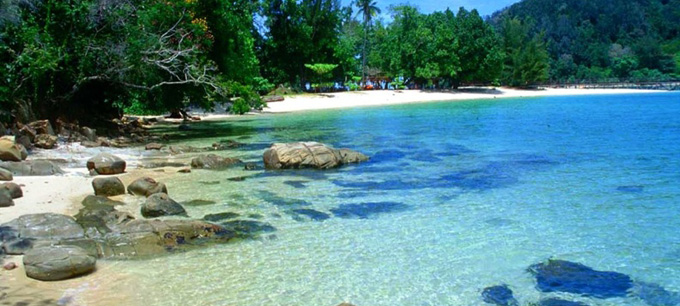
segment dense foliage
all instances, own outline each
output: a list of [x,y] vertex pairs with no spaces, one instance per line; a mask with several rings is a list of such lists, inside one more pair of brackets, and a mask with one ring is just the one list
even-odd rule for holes
[[358,89],[371,82],[393,88],[455,88],[463,84],[502,84],[522,87],[548,81],[555,82],[591,80],[668,79],[680,72],[680,0],[559,0],[525,0],[495,14],[486,22],[475,10],[441,11],[425,14],[410,5],[391,6],[383,14],[375,0],[357,0],[344,8],[334,0],[0,0],[0,122],[8,120],[10,110],[22,122],[38,118],[80,120],[115,117],[122,112],[149,113],[181,109],[194,104],[210,109],[215,103],[230,102],[234,113],[241,113],[263,106],[260,97],[281,86],[298,90]]
[[505,28],[510,20],[516,19],[528,22],[527,34],[531,37],[542,34],[550,57],[550,80],[557,82],[581,80],[612,80],[669,78],[680,71],[680,9],[680,0],[559,0],[525,0],[495,14],[491,20],[497,29]]

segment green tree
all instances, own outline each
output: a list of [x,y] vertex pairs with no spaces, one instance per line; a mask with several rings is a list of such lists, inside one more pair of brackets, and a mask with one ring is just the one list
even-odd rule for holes
[[503,57],[500,40],[491,26],[482,19],[476,10],[468,11],[461,7],[456,17],[456,35],[458,38],[459,47],[457,53],[460,60],[460,68],[454,80],[454,88],[464,82],[480,82],[484,83],[491,82],[499,78],[501,73]]
[[365,82],[366,78],[366,61],[367,51],[366,51],[368,40],[369,29],[372,24],[372,18],[381,13],[381,11],[378,7],[376,1],[370,0],[356,0],[355,4],[359,9],[359,14],[362,14],[363,18],[363,31],[364,33],[362,49],[362,78]]
[[530,25],[515,18],[505,20],[501,29],[501,36],[503,40],[505,56],[504,67],[502,77],[503,82],[512,86],[525,86],[540,82],[547,80],[549,73],[549,56],[543,40],[543,36],[539,34],[535,35],[532,39],[528,39]]

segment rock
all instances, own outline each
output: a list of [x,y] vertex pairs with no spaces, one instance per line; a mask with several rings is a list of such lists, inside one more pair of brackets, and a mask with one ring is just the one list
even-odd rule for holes
[[13,176],[12,172],[6,169],[2,168],[0,168],[0,181],[11,181],[13,180]]
[[491,304],[502,306],[517,306],[518,304],[517,300],[514,298],[513,293],[506,285],[498,285],[489,287],[483,289],[482,294],[482,298],[484,302]]
[[[641,282],[636,282],[631,294],[644,301],[649,305],[680,305],[680,293],[676,292],[672,292],[667,290],[661,286],[657,284],[653,283]],[[571,305],[565,305],[563,306],[573,306]],[[549,305],[552,306],[559,306],[557,305]],[[577,305],[573,304],[576,306],[580,306],[582,305]]]
[[0,188],[0,207],[7,207],[14,206],[13,198],[12,195],[9,190],[4,188]]
[[101,153],[87,161],[87,170],[95,170],[99,174],[106,175],[119,174],[124,172],[126,167],[126,162],[120,158],[114,155],[107,153]]
[[23,261],[27,276],[38,280],[51,281],[62,280],[89,273],[95,270],[96,258],[90,255],[80,247],[72,246],[52,246],[50,247],[43,247],[30,250],[24,256]]
[[335,149],[327,145],[316,142],[300,142],[296,143],[278,143],[274,144],[264,152],[263,158],[266,169],[290,169],[305,168],[328,169],[338,167],[345,164],[359,162],[368,160],[368,157],[360,153],[347,149]]
[[204,216],[203,219],[204,220],[212,222],[216,222],[235,218],[240,217],[240,214],[232,212],[223,212],[225,213],[209,214]]
[[246,163],[244,167],[244,170],[249,170],[249,171],[253,170],[257,170],[257,164],[253,163]]
[[0,225],[0,240],[3,244],[2,247],[6,253],[14,255],[20,255],[31,249],[36,245],[42,242],[52,243],[56,241],[85,238],[84,230],[75,220],[73,217],[59,214],[47,213],[41,214],[31,214],[22,216],[7,223]]
[[180,216],[187,216],[187,214],[183,207],[178,203],[171,199],[167,194],[163,193],[158,193],[151,195],[147,198],[146,202],[142,205],[141,210],[142,215],[146,218],[153,218],[163,216],[179,215]]
[[0,184],[0,189],[5,189],[9,191],[10,195],[13,199],[15,199],[23,197],[23,193],[21,188],[18,184],[9,182],[8,183]]
[[266,223],[257,221],[247,220],[235,220],[222,223],[221,224],[224,228],[235,233],[236,236],[242,238],[250,238],[255,236],[261,233],[268,233],[276,231],[276,228]]
[[29,144],[33,142],[38,134],[33,128],[28,125],[24,125],[19,131],[18,135],[19,137],[24,136],[26,136]]
[[537,283],[537,289],[543,292],[565,292],[600,298],[625,297],[628,290],[632,288],[633,283],[630,277],[621,273],[606,271],[596,271],[591,268],[581,264],[562,260],[548,260],[547,262],[536,264],[529,267],[529,271],[535,275]]
[[92,142],[94,142],[98,141],[98,136],[97,138],[96,130],[85,126],[80,129],[80,133],[88,140]]
[[39,148],[46,149],[52,149],[54,148],[56,144],[58,139],[56,136],[45,134],[41,134],[37,136],[36,136],[34,144],[34,146]]
[[191,164],[191,168],[208,169],[223,169],[233,165],[242,162],[238,159],[234,158],[228,158],[223,157],[213,154],[206,155],[202,155],[192,159]]
[[36,131],[38,135],[43,134],[52,135],[56,135],[52,127],[50,122],[47,120],[41,120],[33,122],[27,124]]
[[89,195],[80,203],[84,206],[89,207],[101,205],[115,206],[120,205],[124,205],[125,203],[119,201],[115,201],[103,196]]
[[134,181],[128,185],[127,189],[129,194],[143,196],[148,197],[153,194],[159,193],[163,193],[167,194],[168,192],[166,185],[162,183],[157,182],[153,179],[149,177],[143,177]]
[[548,299],[544,299],[539,302],[537,306],[587,306],[589,305],[579,302],[563,300],[558,298],[550,298]]
[[17,135],[15,139],[15,143],[20,145],[27,149],[33,148],[33,143],[29,136],[25,135]]
[[3,265],[3,269],[9,271],[14,269],[18,267],[17,266],[14,262],[9,262]]
[[101,196],[115,196],[125,194],[125,187],[121,180],[117,177],[97,177],[92,181],[92,185],[96,195]]
[[146,144],[145,149],[148,150],[159,150],[163,148],[164,146],[163,144],[159,143],[148,143],[150,144]]
[[266,103],[284,101],[284,97],[279,95],[273,95],[271,96],[264,96],[260,98]]
[[178,170],[178,173],[191,173],[191,169],[189,168],[185,168]]
[[64,172],[61,168],[56,165],[51,161],[47,160],[29,160],[31,161],[13,162],[0,162],[0,168],[3,168],[11,172],[16,176],[46,176],[59,174],[63,174]]
[[83,141],[82,140],[81,145],[88,148],[93,148],[102,146],[101,142],[97,141]]
[[27,155],[26,150],[23,145],[17,144],[12,140],[8,138],[2,137],[4,138],[0,138],[0,161],[21,161],[26,159]]

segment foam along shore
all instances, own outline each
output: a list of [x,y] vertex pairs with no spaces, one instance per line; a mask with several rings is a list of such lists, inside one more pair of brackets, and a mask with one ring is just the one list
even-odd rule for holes
[[311,110],[331,109],[389,105],[442,101],[480,100],[485,99],[532,97],[557,96],[624,94],[665,92],[657,90],[623,89],[557,89],[549,88],[542,90],[523,90],[504,88],[489,88],[478,87],[451,92],[410,90],[384,90],[349,92],[343,92],[324,94],[309,94],[286,96],[284,101],[278,102],[270,102],[263,112],[270,113],[276,113],[295,112]]

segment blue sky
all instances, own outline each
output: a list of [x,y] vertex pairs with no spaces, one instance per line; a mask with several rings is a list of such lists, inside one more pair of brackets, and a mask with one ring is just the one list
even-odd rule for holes
[[[387,13],[387,8],[391,5],[395,5],[408,3],[417,7],[424,13],[430,13],[434,11],[444,11],[448,6],[452,11],[457,12],[458,8],[462,6],[469,10],[477,9],[481,16],[490,15],[494,12],[519,1],[520,0],[450,0],[438,1],[416,0],[376,0],[384,15]],[[351,0],[340,0],[343,6],[351,4]]]

